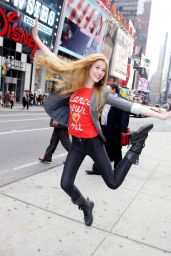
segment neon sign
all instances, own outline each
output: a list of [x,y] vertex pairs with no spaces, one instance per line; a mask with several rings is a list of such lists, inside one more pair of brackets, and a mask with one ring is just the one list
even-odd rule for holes
[[[54,25],[55,21],[55,17],[56,13],[52,10],[47,7],[48,6],[43,5],[40,1],[30,0],[15,0],[10,3],[15,7],[23,12],[24,12],[30,16],[34,16],[32,17],[37,18],[41,21],[52,27]],[[10,2],[9,0],[5,0],[5,2],[9,3]]]
[[1,6],[0,9],[0,36],[4,37],[4,36],[8,38],[8,39],[12,39],[13,41],[18,42],[22,44],[27,45],[28,48],[32,49],[31,53],[33,57],[35,52],[39,48],[35,43],[30,32],[26,30],[24,31],[21,27],[17,26],[12,26],[15,25],[13,24],[18,22],[20,18],[16,12],[8,12],[10,13],[6,14],[3,8]]
[[[0,5],[3,9],[6,14],[6,18],[9,26],[11,24],[8,19],[8,15],[12,12],[16,12],[19,16],[19,20],[18,24],[13,22],[11,27],[20,27],[20,31],[12,28],[12,35],[9,37],[7,32],[4,36],[13,40],[14,36],[19,38],[18,33],[22,33],[22,37],[25,38],[23,33],[21,32],[21,28],[24,33],[29,35],[29,39],[31,44],[32,44],[30,36],[32,27],[34,26],[34,19],[37,18],[39,25],[38,27],[39,31],[39,35],[42,41],[52,50],[54,49],[56,38],[58,32],[61,14],[62,9],[64,0],[8,0],[0,0]],[[26,52],[30,52],[25,45],[23,50]],[[1,16],[0,17],[0,32],[2,27]],[[3,23],[3,30],[4,28],[4,21]],[[16,35],[17,32],[17,37]]]

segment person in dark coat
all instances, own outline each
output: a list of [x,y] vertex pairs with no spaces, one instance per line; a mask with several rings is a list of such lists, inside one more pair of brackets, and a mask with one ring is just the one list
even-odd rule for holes
[[[122,159],[122,155],[121,134],[126,132],[129,122],[129,112],[126,112],[119,109],[115,107],[109,105],[105,105],[104,109],[103,110],[100,122],[103,133],[106,139],[106,141],[105,145],[108,156],[111,162],[114,162],[114,170],[118,164]],[[119,89],[117,85],[110,85],[111,89],[111,93],[112,93],[114,97],[120,97],[119,94]],[[87,174],[101,175],[98,169],[94,163],[92,169],[93,170],[86,170]]]
[[66,150],[67,151],[69,151],[71,144],[70,138],[68,134],[68,128],[62,125],[55,120],[51,119],[50,124],[51,127],[54,127],[53,133],[52,133],[49,146],[47,148],[43,157],[39,157],[38,159],[42,162],[47,163],[51,163],[52,161],[52,156],[56,149],[58,145],[59,141],[60,141],[62,145]]
[[[51,117],[50,123],[50,127],[52,127],[54,128],[50,139],[50,143],[46,149],[46,150],[43,157],[40,157],[38,158],[41,162],[46,163],[51,163],[52,161],[52,156],[56,149],[59,143],[60,142],[67,152],[68,152],[71,146],[71,141],[68,132],[68,127],[66,126],[61,125],[58,121],[54,120]],[[51,93],[53,93],[55,91],[55,87],[57,83],[58,82],[52,81]]]

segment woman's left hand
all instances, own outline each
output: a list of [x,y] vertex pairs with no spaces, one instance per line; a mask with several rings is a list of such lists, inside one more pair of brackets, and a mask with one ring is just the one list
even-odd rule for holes
[[171,118],[171,111],[168,112],[160,114],[164,117],[162,119],[166,120],[167,119]]

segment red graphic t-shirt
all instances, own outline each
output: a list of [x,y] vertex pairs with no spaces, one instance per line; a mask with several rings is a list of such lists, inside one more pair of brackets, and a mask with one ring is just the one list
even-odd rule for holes
[[72,95],[70,99],[70,113],[68,130],[69,134],[79,138],[93,138],[97,136],[98,134],[97,130],[95,127],[90,114],[90,100],[92,93],[92,88],[90,88],[84,87],[77,92]]

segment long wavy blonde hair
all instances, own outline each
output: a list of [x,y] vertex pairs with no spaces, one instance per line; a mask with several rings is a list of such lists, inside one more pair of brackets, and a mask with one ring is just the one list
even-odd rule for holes
[[54,55],[55,56],[50,56],[40,55],[36,56],[34,60],[36,64],[39,67],[45,67],[52,73],[57,74],[61,74],[63,79],[57,84],[57,88],[55,89],[61,89],[60,95],[69,95],[77,91],[81,88],[85,86],[85,83],[89,75],[89,71],[91,67],[95,62],[99,60],[103,61],[106,65],[105,75],[104,75],[103,79],[96,83],[95,84],[93,88],[95,90],[96,96],[96,104],[97,108],[96,110],[98,111],[103,107],[104,103],[104,99],[103,95],[102,88],[106,85],[108,76],[108,62],[106,58],[103,54],[92,54],[83,58],[83,59],[70,62],[67,62],[62,60],[58,57]]

